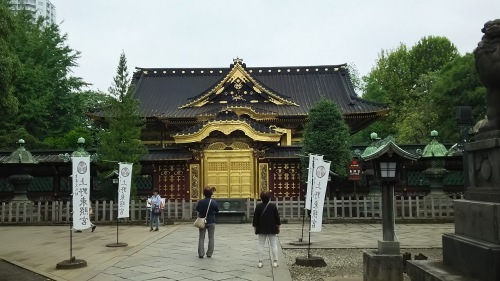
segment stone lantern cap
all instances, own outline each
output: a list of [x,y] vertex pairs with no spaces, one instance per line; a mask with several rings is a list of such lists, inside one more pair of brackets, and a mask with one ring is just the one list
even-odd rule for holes
[[21,163],[28,164],[36,164],[39,162],[38,161],[34,159],[34,158],[30,152],[26,150],[24,146],[25,142],[22,138],[17,142],[19,145],[18,149],[11,153],[11,155],[5,158],[2,162],[2,163],[13,164],[17,164]]
[[414,161],[418,159],[418,156],[406,151],[397,145],[395,141],[394,137],[390,136],[382,140],[378,139],[376,134],[372,133],[371,140],[380,140],[378,146],[374,145],[367,147],[363,153],[359,156],[362,160],[367,161],[375,159],[387,153],[390,154],[394,153],[404,158]]
[[432,140],[429,144],[425,146],[424,150],[422,153],[421,157],[425,158],[432,157],[443,157],[448,156],[449,152],[445,147],[445,146],[437,141],[438,132],[434,130],[431,133]]
[[71,156],[77,157],[81,157],[90,156],[90,152],[89,154],[84,148],[85,140],[83,137],[80,137],[77,141],[77,143],[78,147],[76,151],[72,152]]

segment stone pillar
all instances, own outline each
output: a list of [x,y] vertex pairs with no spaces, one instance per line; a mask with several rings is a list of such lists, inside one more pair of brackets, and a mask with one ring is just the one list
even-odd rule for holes
[[471,168],[469,169],[470,185],[467,190],[464,200],[456,200],[454,204],[455,216],[455,233],[443,235],[443,264],[455,269],[464,276],[481,280],[500,280],[500,156],[500,131],[485,134],[477,135],[476,141],[466,144],[468,159]]

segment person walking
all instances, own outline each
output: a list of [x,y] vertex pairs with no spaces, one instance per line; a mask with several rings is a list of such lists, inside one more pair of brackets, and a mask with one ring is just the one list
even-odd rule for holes
[[208,230],[208,248],[206,252],[206,256],[210,259],[214,251],[214,245],[215,223],[215,214],[219,212],[219,210],[217,202],[211,198],[213,194],[213,188],[205,187],[203,193],[205,198],[197,202],[196,210],[199,214],[197,216],[201,218],[205,217],[206,222],[205,224],[205,228],[199,229],[199,233],[198,254],[199,258],[203,258],[205,254],[205,250],[204,245],[205,235]]
[[148,200],[150,200],[151,207],[150,218],[150,231],[153,231],[153,226],[157,225],[154,231],[158,231],[159,229],[159,219],[161,211],[162,200],[159,194],[158,193],[158,189],[154,189],[152,197]]
[[258,266],[260,269],[263,265],[263,257],[264,247],[267,239],[269,240],[272,263],[273,267],[278,267],[278,261],[277,234],[279,234],[281,222],[278,210],[275,204],[270,204],[270,193],[263,191],[260,195],[262,202],[257,205],[254,212],[253,221],[253,225],[256,235],[258,235]]

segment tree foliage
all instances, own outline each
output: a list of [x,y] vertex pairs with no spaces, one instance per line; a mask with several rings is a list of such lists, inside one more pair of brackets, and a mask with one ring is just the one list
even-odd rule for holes
[[11,114],[15,114],[18,108],[17,102],[13,95],[14,88],[13,86],[13,82],[19,66],[19,62],[17,56],[13,53],[10,41],[15,31],[14,17],[8,8],[7,0],[0,0],[0,119],[5,119]]
[[30,143],[30,147],[47,147],[42,141],[49,136],[62,136],[80,125],[83,111],[77,95],[81,88],[86,85],[81,78],[71,76],[71,68],[77,66],[76,61],[79,57],[79,52],[73,50],[66,44],[67,36],[62,35],[57,25],[47,23],[42,17],[35,21],[30,13],[23,11],[13,14],[9,11],[5,11],[6,5],[2,0],[0,6],[0,32],[2,36],[0,40],[0,50],[1,54],[0,63],[0,85],[1,89],[0,100],[1,109],[0,130],[0,145],[14,143],[19,137],[16,132],[22,127],[34,142]]
[[439,132],[440,138],[443,142],[458,142],[460,139],[460,130],[457,124],[456,115],[458,106],[465,105],[472,107],[472,121],[476,122],[485,117],[486,111],[486,101],[485,99],[486,89],[480,81],[475,66],[475,62],[473,54],[469,53],[456,58],[442,68],[438,74],[438,77],[433,84],[429,94],[432,101],[433,105],[430,109],[436,114],[436,128]]
[[[351,158],[349,139],[350,135],[348,126],[344,120],[341,111],[334,101],[323,99],[313,106],[309,112],[308,119],[304,129],[303,140],[302,155],[315,154],[324,155],[324,160],[331,161],[331,165],[330,170],[341,176],[346,176],[347,172],[346,168]],[[308,157],[302,157],[302,167],[308,167]],[[307,174],[302,176],[307,178]],[[305,172],[307,169],[303,169]]]
[[136,194],[136,188],[133,180],[141,173],[141,166],[139,161],[143,155],[147,153],[147,149],[142,143],[140,139],[141,135],[141,130],[144,126],[144,119],[136,113],[140,102],[132,97],[132,93],[133,89],[130,85],[130,80],[126,65],[126,58],[124,53],[121,53],[113,86],[108,91],[119,98],[117,99],[111,99],[110,105],[104,110],[105,118],[108,127],[99,134],[99,144],[97,152],[99,159],[98,163],[99,169],[99,177],[105,194],[110,198],[114,198],[116,191],[110,184],[109,177],[114,171],[118,169],[118,162],[133,163],[132,184],[132,195]]
[[[436,74],[446,65],[460,56],[455,46],[446,37],[431,36],[420,39],[410,50],[405,44],[400,44],[396,50],[382,51],[377,61],[376,65],[364,80],[366,84],[364,98],[389,104],[391,111],[385,119],[359,133],[362,140],[367,140],[370,133],[375,131],[381,136],[394,135],[399,142],[422,142],[422,135],[427,135],[427,125],[433,120],[437,120],[435,114],[429,114],[428,110],[431,102],[430,91],[433,82],[437,79]],[[416,131],[411,132],[412,128]]]

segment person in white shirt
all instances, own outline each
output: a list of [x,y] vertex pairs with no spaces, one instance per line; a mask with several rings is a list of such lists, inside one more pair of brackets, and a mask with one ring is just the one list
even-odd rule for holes
[[154,189],[153,194],[153,195],[149,200],[151,207],[150,219],[151,223],[150,227],[150,231],[153,231],[153,226],[157,226],[154,230],[154,231],[158,231],[159,229],[159,219],[161,211],[161,207],[162,200],[159,194],[157,189]]

